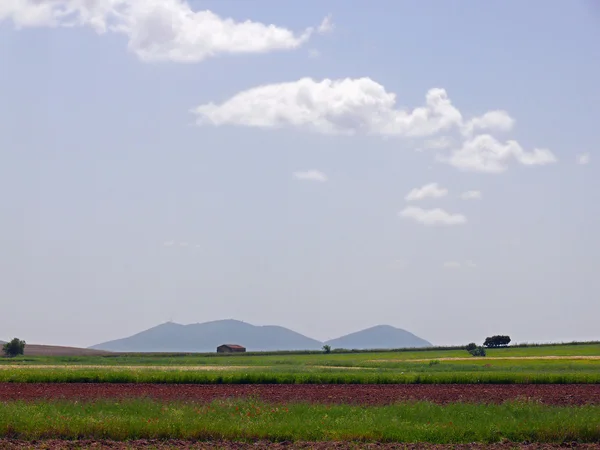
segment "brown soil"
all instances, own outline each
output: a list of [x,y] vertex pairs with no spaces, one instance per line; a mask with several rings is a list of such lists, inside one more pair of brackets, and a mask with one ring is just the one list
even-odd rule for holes
[[103,441],[65,441],[55,440],[31,442],[0,439],[0,448],[8,450],[37,449],[53,450],[92,449],[111,449],[115,450],[136,449],[153,449],[162,450],[175,448],[182,449],[206,450],[211,449],[259,450],[268,449],[306,449],[324,450],[329,449],[339,450],[344,449],[365,449],[380,450],[396,449],[419,450],[447,450],[454,449],[458,450],[479,449],[501,450],[519,448],[531,450],[576,448],[583,450],[600,449],[600,444],[565,444],[561,445],[553,444],[518,444],[512,443],[490,444],[439,445],[431,444],[392,444],[370,443],[332,442],[290,442],[276,443],[266,442],[248,443],[226,442],[196,442],[169,440],[165,441],[141,440],[125,442]]
[[91,349],[71,347],[44,345],[35,345],[26,344],[24,352],[24,356],[97,356],[110,355],[114,353],[104,351]]
[[267,402],[277,403],[296,402],[309,402],[331,404],[385,405],[408,400],[430,401],[442,404],[453,402],[492,403],[501,403],[507,400],[525,399],[553,405],[567,405],[600,404],[600,385],[414,385],[185,385],[151,384],[55,383],[0,383],[0,401],[20,400],[31,401],[42,399],[67,399],[90,400],[106,398],[132,398],[147,397],[163,400],[178,400],[200,402],[209,402],[217,399],[255,397]]
[[224,371],[249,369],[253,366],[247,366],[207,365],[165,365],[161,366],[157,365],[91,365],[79,364],[75,365],[71,364],[1,364],[0,370],[55,369],[62,369],[81,370],[86,369],[119,370],[140,371],[149,370],[172,371]]

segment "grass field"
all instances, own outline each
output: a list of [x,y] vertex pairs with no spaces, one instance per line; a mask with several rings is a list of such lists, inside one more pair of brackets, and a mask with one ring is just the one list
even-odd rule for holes
[[[564,443],[569,441],[600,443],[600,406],[597,395],[592,403],[584,406],[586,396],[578,403],[559,402],[563,395],[573,394],[572,384],[600,384],[600,343],[521,347],[488,350],[487,358],[474,358],[462,349],[405,350],[377,352],[248,354],[237,355],[193,354],[133,354],[66,356],[26,356],[15,358],[0,358],[0,382],[21,383],[47,382],[52,383],[105,383],[220,384],[421,384],[563,384],[557,405],[513,401],[484,404],[479,394],[470,397],[470,403],[453,403],[465,397],[459,396],[444,405],[425,402],[378,403],[340,404],[299,403],[295,400],[267,404],[255,399],[240,399],[240,394],[232,394],[236,399],[215,401],[209,404],[163,399],[110,399],[103,393],[92,400],[89,394],[71,401],[34,397],[22,402],[23,396],[8,396],[0,408],[0,437],[31,441],[39,439],[164,439],[246,441],[353,441],[453,443],[523,441]],[[350,397],[357,397],[356,386],[347,386]],[[18,385],[4,384],[4,390],[18,389]],[[479,386],[483,389],[499,389],[492,386]],[[440,389],[431,385],[432,395]],[[240,388],[231,387],[231,392],[238,392]],[[546,386],[555,393],[557,387]],[[431,396],[421,397],[432,402]],[[171,386],[182,390],[186,386]]]
[[[208,354],[131,354],[72,356],[25,356],[12,359],[0,358],[0,364],[26,364],[38,365],[42,364],[97,365],[207,365],[211,366],[218,365],[231,366],[235,365],[268,367],[284,365],[303,366],[317,365],[340,366],[377,367],[380,362],[405,362],[413,360],[428,360],[450,358],[469,358],[469,354],[463,349],[435,349],[402,349],[395,351],[372,351],[323,354],[319,352],[283,352],[276,354],[255,354],[251,353],[230,355],[212,353]],[[600,343],[581,343],[576,345],[569,344],[551,345],[534,345],[526,347],[512,347],[487,350],[487,357],[480,360],[522,357],[534,358],[563,357],[600,357]]]
[[496,442],[506,439],[515,442],[531,441],[536,442],[600,442],[600,406],[570,407],[553,407],[517,402],[495,405],[454,404],[443,406],[420,402],[380,407],[334,406],[295,404],[276,406],[250,400],[242,401],[220,401],[204,406],[181,403],[159,403],[146,400],[131,400],[115,402],[73,403],[57,402],[31,403],[12,402],[0,407],[0,435],[29,440],[58,438],[63,439],[112,439],[116,440],[164,438],[194,440],[226,440],[317,441],[340,440],[354,441],[447,443]]
[[0,382],[127,382],[180,383],[313,383],[356,383],[360,384],[401,383],[600,383],[600,343],[584,345],[565,345],[491,349],[485,358],[470,357],[465,350],[448,350],[315,354],[255,355],[216,356],[212,355],[130,355],[106,356],[57,357],[44,356],[34,357],[4,358],[0,360]]

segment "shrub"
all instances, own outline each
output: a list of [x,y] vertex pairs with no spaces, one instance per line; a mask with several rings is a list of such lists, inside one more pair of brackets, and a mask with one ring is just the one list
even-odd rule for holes
[[470,352],[478,347],[477,346],[475,343],[470,343],[464,348],[469,352]]
[[327,354],[331,353],[331,346],[328,345],[324,345],[322,348],[323,352]]
[[438,360],[430,360],[429,362],[429,366],[439,365],[440,363],[440,361]]
[[6,357],[14,357],[19,355],[23,355],[25,346],[26,345],[25,341],[14,338],[9,342],[3,345],[3,351]]
[[484,357],[486,356],[486,352],[484,347],[476,347],[476,348],[469,351],[470,354],[475,357]]

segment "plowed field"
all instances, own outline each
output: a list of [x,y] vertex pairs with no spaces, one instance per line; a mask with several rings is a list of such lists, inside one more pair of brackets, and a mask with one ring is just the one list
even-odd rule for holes
[[18,400],[65,399],[90,400],[108,398],[126,398],[147,397],[163,400],[179,400],[199,402],[208,402],[219,399],[232,398],[257,397],[264,401],[275,403],[302,402],[374,405],[383,405],[410,400],[429,401],[442,404],[453,402],[488,403],[501,403],[507,400],[528,399],[551,405],[567,405],[600,404],[600,385],[398,385],[192,385],[69,383],[0,383],[0,401]]

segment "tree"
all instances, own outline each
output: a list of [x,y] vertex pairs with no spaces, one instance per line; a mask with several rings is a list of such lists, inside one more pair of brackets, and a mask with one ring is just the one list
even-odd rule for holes
[[470,343],[464,348],[469,352],[477,348],[477,345],[474,343]]
[[13,357],[24,354],[24,349],[26,344],[25,341],[14,338],[9,342],[3,345],[3,350],[4,354],[8,357]]
[[511,342],[511,338],[509,336],[499,335],[494,335],[496,336],[488,337],[486,338],[483,345],[486,347],[490,348],[505,347]]
[[323,352],[327,354],[331,353],[331,346],[328,345],[324,345],[322,348]]

